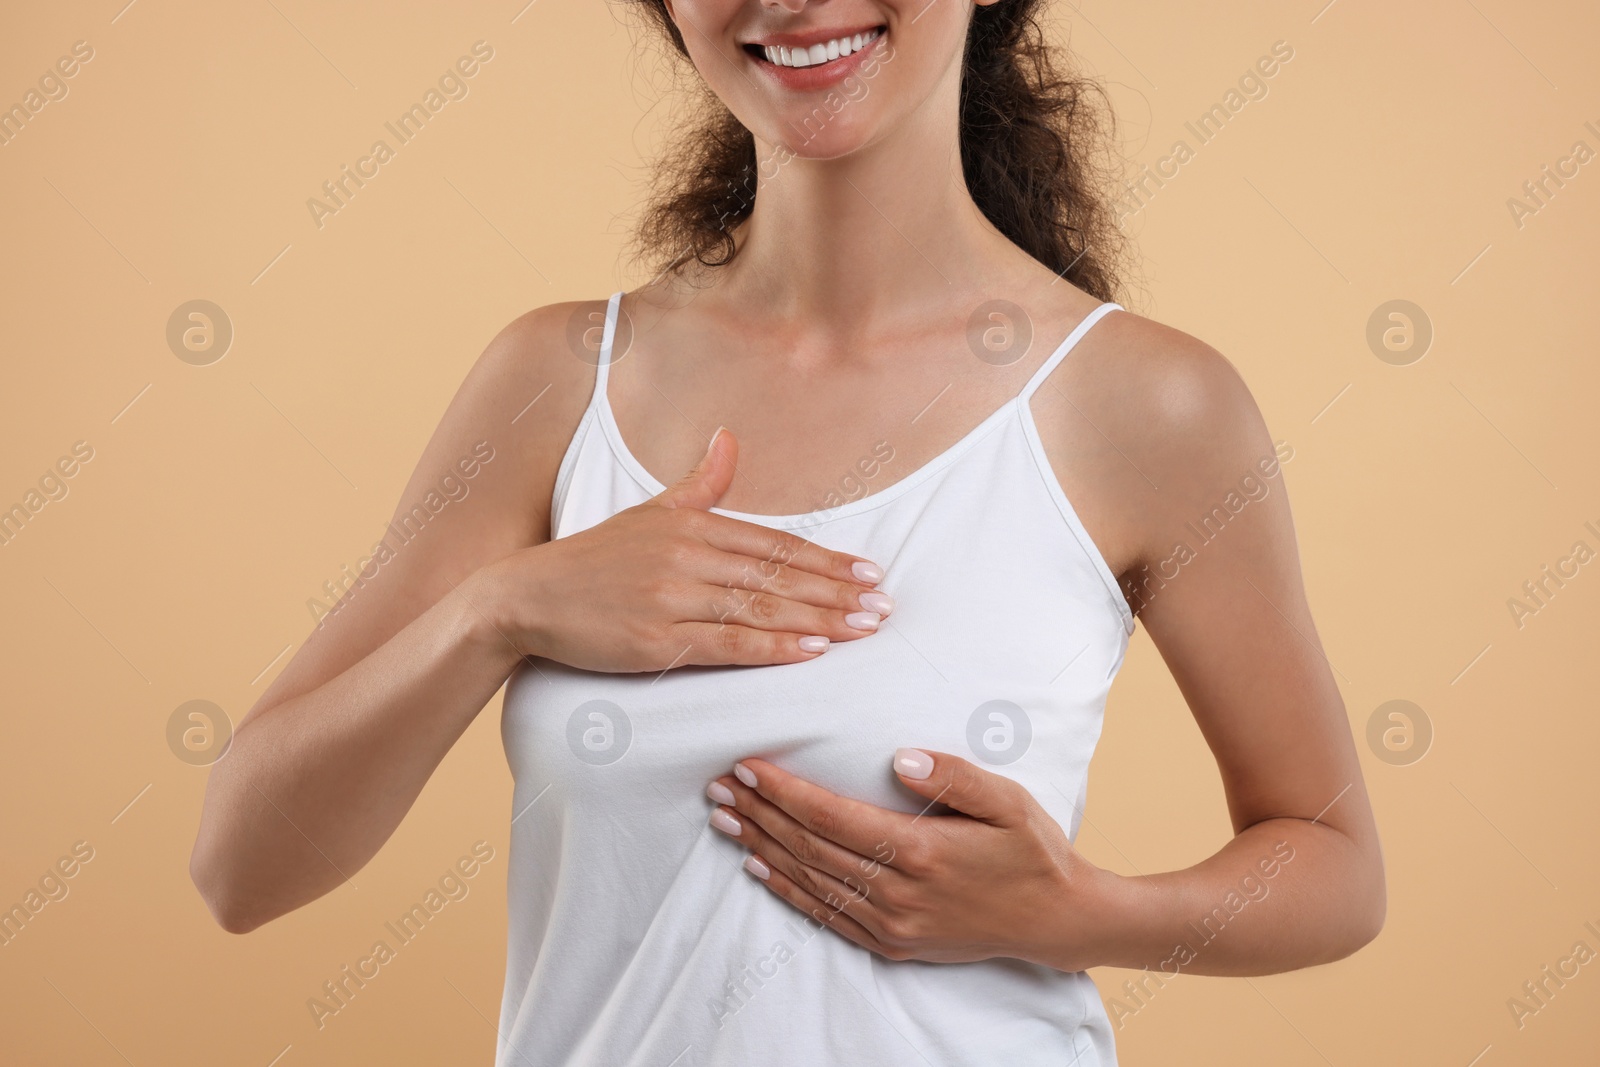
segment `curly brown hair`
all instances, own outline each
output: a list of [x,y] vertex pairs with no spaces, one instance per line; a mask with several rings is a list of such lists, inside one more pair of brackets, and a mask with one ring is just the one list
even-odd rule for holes
[[[1107,195],[1120,170],[1110,146],[1115,122],[1106,93],[1098,82],[1077,72],[1045,39],[1038,15],[1045,0],[1003,0],[975,8],[966,40],[960,95],[960,148],[966,184],[978,208],[1002,234],[1049,269],[1100,300],[1115,300],[1126,237],[1113,216],[1114,197]],[[663,275],[693,259],[708,268],[727,264],[738,251],[730,230],[749,215],[756,194],[757,160],[753,135],[700,80],[692,128],[673,138],[655,163],[652,192],[631,242],[635,255]],[[687,63],[688,51],[662,0],[629,0]]]

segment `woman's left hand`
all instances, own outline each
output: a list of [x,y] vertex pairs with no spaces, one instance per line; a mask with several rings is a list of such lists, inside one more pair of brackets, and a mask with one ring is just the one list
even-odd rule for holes
[[839,796],[761,760],[747,759],[710,785],[706,795],[723,806],[712,813],[711,824],[752,850],[744,866],[778,896],[850,940],[889,959],[962,962],[1009,956],[1073,972],[1097,963],[1095,943],[1104,936],[1102,915],[1117,877],[1090,864],[1075,851],[1062,828],[1019,783],[949,754],[901,748],[894,755],[894,771],[906,787],[961,814],[951,815],[907,814]]

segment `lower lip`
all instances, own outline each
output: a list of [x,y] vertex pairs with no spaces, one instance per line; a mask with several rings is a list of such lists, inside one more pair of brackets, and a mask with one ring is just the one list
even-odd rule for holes
[[751,56],[751,62],[787,89],[801,92],[814,91],[829,88],[841,82],[859,68],[868,56],[878,49],[887,36],[887,31],[880,31],[878,36],[859,50],[831,62],[799,68],[789,67],[776,64]]

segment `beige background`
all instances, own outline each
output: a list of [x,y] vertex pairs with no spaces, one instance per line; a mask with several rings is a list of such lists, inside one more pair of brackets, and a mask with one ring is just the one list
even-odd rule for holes
[[[206,772],[168,749],[167,720],[184,701],[210,699],[238,719],[309,631],[306,601],[372,545],[453,388],[497,328],[536,304],[605,294],[643,279],[618,257],[670,84],[613,5],[565,0],[465,4],[105,2],[8,10],[0,37],[0,104],[22,97],[80,39],[95,55],[0,153],[4,384],[0,399],[0,506],[10,507],[78,440],[95,454],[0,554],[5,610],[0,905],[14,904],[79,840],[95,854],[0,955],[0,1013],[9,1064],[489,1063],[502,981],[509,784],[494,701],[441,767],[394,838],[351,885],[242,939],[213,926],[185,871]],[[1360,745],[1389,863],[1389,922],[1379,941],[1339,964],[1257,980],[1180,977],[1124,1020],[1118,1036],[1124,1063],[1545,1065],[1594,1062],[1600,1030],[1600,963],[1590,963],[1519,1029],[1506,1002],[1600,927],[1595,640],[1600,628],[1600,564],[1589,564],[1519,630],[1506,601],[1581,540],[1600,550],[1595,403],[1600,164],[1590,163],[1519,229],[1506,201],[1581,140],[1600,151],[1599,17],[1591,4],[1464,0],[1126,4],[1055,5],[1053,30],[1111,84],[1131,167],[1155,161],[1279,39],[1295,58],[1129,222],[1143,255],[1141,282],[1124,303],[1209,341],[1238,364],[1293,461],[1286,466],[1313,607]],[[1182,867],[1219,848],[1229,830],[1216,772],[1178,694],[1141,630],[1113,695],[1080,845],[1092,860],[1127,873]],[[481,875],[319,1032],[305,1003],[480,838],[497,851]],[[319,230],[304,204],[479,39],[495,50],[469,87]],[[207,367],[180,362],[164,339],[174,308],[202,297],[223,307],[237,332],[227,356]],[[1381,363],[1364,340],[1369,315],[1391,298],[1418,303],[1436,329],[1431,350],[1409,367]],[[1414,701],[1435,731],[1425,759],[1386,763],[1365,740],[1369,716],[1390,699]],[[1110,999],[1128,973],[1095,974]]]

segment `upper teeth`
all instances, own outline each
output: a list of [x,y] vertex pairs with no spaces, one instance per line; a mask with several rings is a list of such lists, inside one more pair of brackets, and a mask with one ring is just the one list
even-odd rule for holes
[[778,65],[800,68],[831,61],[858,51],[880,35],[881,29],[871,31],[812,45],[807,48],[789,48],[785,46],[765,46],[764,53],[768,61]]

